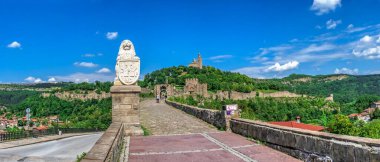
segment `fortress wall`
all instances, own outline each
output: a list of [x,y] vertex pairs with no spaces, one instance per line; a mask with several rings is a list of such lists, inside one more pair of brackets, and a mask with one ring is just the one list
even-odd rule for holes
[[225,128],[226,126],[226,120],[223,112],[222,111],[206,109],[196,107],[183,104],[171,101],[166,100],[165,102],[169,105],[173,107],[181,110],[202,120],[208,123],[213,125],[218,128]]
[[[52,94],[55,96],[61,99],[65,100],[78,99],[83,100],[100,99],[105,99],[111,97],[111,94],[109,93],[103,92],[100,94],[98,94],[93,91],[88,92],[87,94],[83,93],[78,93],[70,92],[64,91],[66,92],[59,92]],[[48,97],[52,95],[51,93],[42,93],[43,98],[44,97]]]
[[334,134],[323,132],[310,131],[301,129],[279,126],[257,121],[241,119],[233,119],[230,124],[233,132],[248,137],[264,142],[266,145],[300,159],[306,161],[347,161],[357,161],[380,162],[380,140],[376,139],[365,138],[341,135]]
[[255,91],[248,93],[234,91],[228,92],[230,91],[217,91],[216,93],[212,95],[212,98],[215,99],[217,98],[222,99],[242,100],[258,97],[271,97],[275,98],[284,97],[302,97],[302,95],[297,94],[286,91],[282,91],[269,93],[258,92],[259,96],[257,96],[257,92]]

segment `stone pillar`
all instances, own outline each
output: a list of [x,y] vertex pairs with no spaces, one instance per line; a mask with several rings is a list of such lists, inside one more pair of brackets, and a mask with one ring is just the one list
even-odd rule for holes
[[134,136],[143,135],[143,131],[141,128],[139,117],[139,102],[140,100],[139,95],[141,91],[141,87],[140,87],[136,85],[117,85],[111,87],[112,105],[112,122],[114,123],[118,122],[124,124],[124,128],[126,136],[127,135],[132,135]]

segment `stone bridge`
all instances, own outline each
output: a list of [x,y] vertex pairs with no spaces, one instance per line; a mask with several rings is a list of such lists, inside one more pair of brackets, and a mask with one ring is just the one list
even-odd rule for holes
[[[142,90],[136,83],[139,77],[140,61],[135,53],[133,44],[128,39],[121,43],[116,66],[116,78],[114,84],[110,91],[112,99],[112,123],[106,131],[84,158],[83,161],[129,161],[134,162],[157,161],[176,161],[180,162],[189,161],[216,161],[220,162],[245,161],[255,162],[259,161],[278,162],[297,161],[326,162],[339,161],[346,162],[357,161],[380,162],[380,140],[339,135],[322,132],[316,132],[279,126],[261,122],[234,118],[224,111],[209,110],[190,106],[168,101],[157,103],[153,100],[145,100],[140,104],[139,94]],[[141,136],[150,132],[152,136]]]
[[[209,110],[203,109],[168,101],[157,103],[152,98],[141,102],[139,109],[141,125],[150,132],[150,136],[134,136],[130,129],[120,122],[114,122],[85,157],[83,161],[129,161],[133,162],[154,161],[260,161],[282,162],[293,161],[380,161],[380,140],[339,135],[322,132],[317,132],[279,126],[261,122],[241,119],[232,119],[227,121],[222,111]],[[219,131],[225,129],[226,125],[230,125],[232,132]]]

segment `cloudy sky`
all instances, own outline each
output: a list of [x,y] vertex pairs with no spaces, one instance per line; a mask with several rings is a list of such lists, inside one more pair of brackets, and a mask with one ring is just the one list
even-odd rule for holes
[[114,67],[119,45],[123,39],[130,39],[134,43],[137,55],[141,58],[141,74],[145,74],[164,67],[186,65],[200,52],[204,59],[204,64],[214,66],[221,69],[243,73],[256,78],[266,78],[283,77],[293,73],[317,75],[340,73],[361,75],[380,73],[380,0],[300,0],[288,1],[268,0],[264,1],[242,0],[161,0],[140,0],[136,1],[122,0],[57,0],[53,1],[3,0],[0,3],[0,83],[21,82],[91,81],[98,80],[103,81],[112,80],[114,76]]

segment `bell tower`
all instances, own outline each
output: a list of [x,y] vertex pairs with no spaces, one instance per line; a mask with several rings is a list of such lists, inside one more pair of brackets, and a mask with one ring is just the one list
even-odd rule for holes
[[198,55],[198,65],[199,69],[202,69],[203,66],[201,54],[199,52]]

